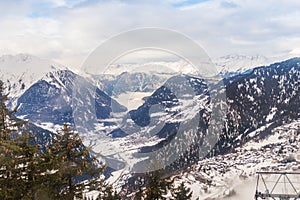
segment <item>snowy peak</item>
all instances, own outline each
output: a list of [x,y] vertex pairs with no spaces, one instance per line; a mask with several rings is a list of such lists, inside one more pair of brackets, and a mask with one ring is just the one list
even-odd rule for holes
[[197,69],[188,62],[186,60],[180,59],[181,60],[173,61],[157,61],[141,63],[121,63],[113,64],[108,67],[104,73],[105,74],[115,75],[119,75],[125,72],[128,73],[143,73],[161,75],[166,75],[187,74],[193,74],[197,73]]
[[24,74],[25,72],[29,72],[33,74],[39,75],[43,75],[48,72],[50,71],[67,69],[67,68],[59,64],[52,61],[46,59],[42,59],[28,54],[19,54],[15,55],[4,55],[0,57],[0,70],[11,74],[15,74],[16,76]]
[[13,107],[16,106],[16,100],[31,86],[36,82],[41,79],[47,74],[55,71],[67,69],[67,68],[61,65],[49,60],[39,58],[31,55],[25,54],[19,54],[17,55],[5,55],[0,57],[0,78],[5,84],[10,97],[12,100],[9,106]]
[[232,54],[234,55],[229,55],[225,56],[215,59],[215,63],[217,67],[219,72],[224,75],[228,73],[241,73],[258,66],[266,66],[272,63],[273,60],[270,59],[264,56],[258,55],[252,56],[242,55]]
[[[111,65],[107,70],[106,68],[105,74],[115,75],[119,75],[125,72],[132,73],[142,72],[147,74],[168,75],[184,74],[189,75],[201,75],[207,74],[207,71],[201,71],[206,69],[196,68],[190,63],[185,60],[180,59],[176,61],[167,61],[139,63],[122,63]],[[216,67],[215,73],[219,72],[222,75],[233,75],[244,72],[255,67],[262,66],[267,66],[277,61],[277,58],[268,58],[264,56],[258,55],[250,56],[252,55],[244,55],[232,54],[224,56],[218,58],[212,59],[213,63]]]

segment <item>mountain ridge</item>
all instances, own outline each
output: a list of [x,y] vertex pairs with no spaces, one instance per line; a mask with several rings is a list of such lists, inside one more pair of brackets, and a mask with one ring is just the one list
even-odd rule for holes
[[[56,125],[65,122],[73,123],[71,102],[74,80],[79,77],[86,81],[93,88],[86,88],[90,97],[94,90],[98,95],[97,103],[98,123],[90,127],[94,135],[84,135],[85,145],[95,148],[95,153],[100,153],[103,148],[107,150],[116,145],[125,150],[136,151],[136,153],[149,153],[154,152],[171,142],[178,130],[178,123],[189,122],[194,119],[191,114],[200,113],[199,128],[194,130],[189,134],[197,134],[198,140],[205,133],[209,119],[203,116],[209,116],[210,111],[205,103],[207,99],[202,91],[205,84],[199,79],[187,76],[188,84],[192,85],[193,90],[197,97],[205,98],[205,101],[201,101],[197,98],[192,101],[186,101],[187,94],[194,94],[185,91],[182,82],[171,82],[168,86],[157,89],[150,95],[144,98],[144,103],[136,109],[126,111],[124,107],[117,104],[121,111],[116,115],[111,116],[111,106],[112,98],[99,88],[94,82],[79,76],[71,71],[67,70],[55,70],[48,73],[28,87],[16,100],[11,97],[11,101],[16,101],[19,109],[18,116],[31,121],[38,126],[54,130],[55,126],[49,128],[49,123]],[[245,155],[244,147],[251,142],[255,144],[270,137],[276,132],[278,138],[282,135],[288,138],[284,133],[276,130],[293,124],[300,118],[299,101],[300,58],[293,58],[266,66],[258,66],[244,72],[238,72],[230,76],[224,76],[223,80],[226,93],[226,102],[218,102],[228,104],[224,131],[219,136],[219,140],[207,157],[199,161],[199,152],[202,146],[198,144],[193,145],[178,159],[167,168],[173,171],[187,169],[191,166],[202,169],[206,162],[211,162],[210,157],[217,159],[239,152],[236,156]],[[130,89],[128,80],[139,76],[140,72],[135,74],[125,73],[119,77],[125,92]],[[155,123],[149,123],[150,118],[159,124],[164,122],[161,130],[151,135],[150,140],[144,140],[144,136],[150,133]],[[131,135],[122,130],[122,128],[131,128],[130,123],[140,125],[143,129]],[[181,95],[183,101],[178,100],[176,94],[172,92],[171,88],[183,88]],[[277,147],[276,143],[268,143],[269,147],[261,147],[265,152],[267,148]],[[102,132],[109,140],[98,141]],[[136,81],[133,88],[140,88],[143,82]],[[122,127],[121,120],[127,120],[128,127]],[[159,106],[148,115],[151,107],[157,104]],[[143,73],[142,78],[150,78]],[[114,157],[109,157],[110,161],[114,161]],[[287,143],[294,146],[296,142]],[[214,164],[222,166],[219,161]],[[88,100],[80,103],[92,102]],[[135,163],[130,159],[126,161]],[[226,160],[229,165],[231,160]],[[217,92],[224,88],[218,88]],[[151,78],[146,81],[155,80]],[[107,81],[117,81],[111,79]],[[135,148],[130,149],[130,145]],[[103,152],[108,154],[111,152]]]

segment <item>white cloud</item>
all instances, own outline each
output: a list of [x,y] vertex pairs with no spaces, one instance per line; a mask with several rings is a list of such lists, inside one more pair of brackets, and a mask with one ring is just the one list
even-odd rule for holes
[[[0,37],[0,54],[30,53],[39,56],[49,58],[70,66],[79,67],[89,53],[105,40],[119,32],[141,27],[159,27],[177,30],[193,38],[206,50],[209,55],[214,57],[232,53],[245,54],[259,54],[270,56],[292,52],[295,49],[299,49],[300,43],[300,26],[298,22],[300,15],[300,1],[295,0],[279,1],[267,0],[263,1],[253,0],[212,0],[183,7],[171,6],[175,3],[183,3],[184,0],[153,1],[120,0],[110,1],[102,0],[97,3],[93,2],[62,0],[46,0],[52,5],[47,7],[38,5],[39,0],[29,0],[17,5],[12,3],[0,3],[3,12],[0,13],[0,24],[1,28]],[[31,13],[38,13],[37,17]]]
[[46,0],[46,2],[50,3],[54,8],[57,7],[57,8],[62,7],[66,7],[71,8],[77,5],[86,1],[87,0]]

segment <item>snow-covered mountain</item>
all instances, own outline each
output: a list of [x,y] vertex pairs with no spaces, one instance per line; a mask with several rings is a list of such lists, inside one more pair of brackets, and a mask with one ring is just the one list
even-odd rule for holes
[[21,118],[29,120],[36,125],[54,131],[57,127],[65,122],[73,123],[72,108],[71,109],[72,99],[72,92],[75,80],[77,79],[81,79],[88,83],[90,94],[94,94],[94,89],[96,94],[95,105],[97,112],[97,117],[100,119],[107,118],[111,111],[110,107],[112,103],[121,110],[125,110],[125,108],[120,105],[103,92],[94,86],[82,77],[74,73],[69,69],[63,66],[45,59],[41,59],[37,57],[25,54],[19,54],[14,56],[7,55],[0,58],[0,78],[5,84],[6,89],[9,94],[9,106],[13,108],[17,107],[18,111],[17,116]]
[[31,55],[25,54],[19,54],[14,56],[10,55],[5,55],[0,57],[0,79],[5,83],[7,91],[11,99],[10,103],[10,107],[15,107],[17,103],[18,98],[30,87],[37,81],[44,77],[47,73],[52,72],[59,70],[63,70],[67,69],[67,68],[57,63],[44,59],[39,58]]
[[[73,91],[74,83],[79,79],[86,85],[85,91],[86,97],[83,99],[79,99],[85,101],[82,103],[93,102],[97,119],[104,119],[109,118],[111,112],[112,112],[111,106],[113,103],[115,111],[117,110],[121,112],[126,110],[126,108],[120,105],[106,94],[84,78],[76,74],[69,70],[59,70],[50,72],[32,85],[18,98],[17,103],[18,110],[17,115],[23,118],[28,119],[32,122],[44,128],[55,128],[55,125],[61,125],[64,123],[69,123],[74,124],[72,104],[72,99],[74,102]],[[86,112],[90,112],[88,109]]]
[[181,74],[196,74],[197,70],[193,66],[187,62],[183,60],[173,61],[174,62],[168,61],[154,62],[138,63],[131,63],[113,64],[108,67],[103,74],[91,76],[90,78],[92,82],[96,85],[102,90],[115,99],[120,103],[128,108],[129,110],[134,109],[141,105],[144,101],[142,99],[146,97],[151,95],[154,91],[165,83],[165,81],[174,76]]
[[[273,161],[277,160],[273,167],[278,169],[284,165],[284,158],[298,150],[299,142],[300,94],[299,86],[300,72],[300,57],[264,66],[270,61],[262,57],[227,56],[219,63],[223,74],[234,72],[222,80],[223,84],[215,86],[213,91],[207,91],[207,82],[191,75],[183,75],[177,71],[175,75],[166,71],[160,74],[141,71],[126,72],[116,75],[111,74],[97,77],[82,77],[59,65],[27,55],[22,54],[17,56],[3,56],[0,60],[0,78],[4,80],[10,93],[11,105],[18,106],[18,116],[29,120],[38,126],[53,130],[55,126],[67,122],[73,123],[72,109],[71,104],[74,80],[79,78],[88,86],[85,91],[88,99],[80,98],[80,104],[87,104],[94,100],[98,121],[92,126],[94,134],[84,136],[85,144],[91,146],[95,152],[106,156],[109,162],[116,162],[122,160],[118,169],[123,171],[123,176],[114,183],[121,188],[131,174],[123,170],[128,162],[131,167],[144,167],[140,153],[144,153],[159,158],[159,154],[150,154],[162,148],[165,155],[173,149],[164,149],[166,145],[171,144],[180,131],[179,127],[184,128],[185,139],[193,139],[188,149],[184,145],[177,149],[180,154],[172,164],[168,164],[167,169],[177,173],[181,168],[185,171],[174,176],[178,182],[185,180],[198,196],[205,198],[222,198],[216,194],[211,194],[214,189],[226,185],[220,193],[228,193],[227,179],[237,173],[248,176],[252,174],[258,169],[263,169]],[[224,114],[224,129],[216,134],[218,140],[215,146],[209,147],[212,158],[199,159],[199,153],[207,143],[203,139],[208,127],[212,108],[226,104],[228,108]],[[127,95],[133,95],[129,92],[136,92],[145,93],[141,102],[128,110],[114,100]],[[225,92],[226,96],[225,101],[211,102],[211,94],[221,94]],[[112,114],[111,103],[120,111]],[[299,163],[293,161],[289,168],[295,168]],[[119,150],[115,152],[109,151],[115,147]],[[49,132],[41,132],[42,138]],[[99,132],[104,133],[106,137],[100,137]],[[287,134],[289,129],[295,131],[291,134]]]
[[[236,148],[230,153],[216,156],[204,159],[192,165],[188,168],[172,177],[176,184],[183,182],[193,191],[193,199],[199,198],[206,200],[212,199],[249,200],[254,199],[254,192],[256,185],[256,171],[300,171],[299,155],[300,139],[300,120],[298,119],[281,125],[268,130],[269,134],[263,139],[254,139],[248,142],[244,145]],[[300,176],[291,177],[296,189],[300,188],[299,182]],[[253,135],[260,134],[265,134],[264,128],[253,133]],[[267,176],[265,181],[275,181],[274,177]],[[279,184],[279,187],[285,187]]]
[[[166,166],[176,160],[176,156],[180,157],[180,155],[189,149],[188,144],[182,146],[175,142],[167,147],[165,145],[174,139],[182,141],[195,140],[197,143],[198,131],[198,123],[206,123],[207,119],[205,116],[209,116],[206,105],[210,101],[207,92],[207,85],[200,79],[193,77],[183,75],[179,75],[171,78],[155,91],[153,94],[146,98],[144,104],[120,117],[115,120],[119,122],[115,128],[110,134],[113,139],[109,138],[104,138],[97,134],[90,138],[94,150],[102,156],[106,156],[106,159],[123,162],[121,170],[132,170],[138,172],[140,170],[146,170],[147,166],[151,168],[151,160],[158,160],[164,154],[172,153],[174,156],[169,160],[165,158]],[[164,147],[164,151],[159,150]],[[177,152],[177,156],[173,154]],[[147,160],[149,157],[152,159]]]
[[262,66],[266,66],[271,64],[274,60],[261,55],[249,56],[243,55],[233,54],[231,55],[224,56],[214,59],[213,61],[215,64],[219,73],[223,75],[231,75],[244,72],[255,67]]
[[108,67],[105,71],[104,73],[106,74],[119,75],[125,72],[130,73],[136,73],[145,72],[149,74],[157,74],[164,75],[162,74],[168,75],[172,75],[180,73],[185,74],[191,74],[196,73],[196,69],[189,63],[182,59],[180,59],[176,61],[158,61],[152,62],[138,63],[123,63],[113,64]]
[[[196,109],[193,113],[204,111],[198,121],[199,125],[197,130],[188,129],[194,134],[198,134],[200,139],[184,152],[182,156],[173,163],[167,167],[167,171],[176,172],[181,169],[184,169],[182,173],[174,176],[179,182],[184,181],[188,182],[196,194],[195,198],[200,196],[204,199],[216,198],[217,199],[230,194],[230,181],[234,181],[236,174],[247,177],[255,174],[256,170],[266,169],[273,170],[298,169],[299,162],[289,161],[291,164],[285,164],[290,154],[298,151],[299,145],[300,92],[299,88],[300,70],[300,58],[295,58],[265,67],[257,67],[252,70],[224,79],[226,91],[226,101],[229,109],[225,115],[225,125],[223,130],[218,136],[219,140],[205,160],[199,159],[199,152],[206,148],[201,141],[201,136],[207,131],[207,126],[210,122],[205,117],[209,111],[208,104],[204,104]],[[140,147],[141,151],[152,152],[167,145],[173,140],[172,136],[176,135],[178,130],[176,123],[165,126],[162,130],[164,134],[157,132],[157,137],[162,139],[150,145]],[[178,100],[168,90],[158,89],[151,97],[155,99],[154,103],[163,104],[164,101],[168,102],[169,109],[176,108]],[[142,126],[148,125],[149,117],[147,108],[149,104],[146,99],[146,102],[136,110],[132,111],[131,119]],[[181,121],[189,121],[194,118],[182,117]],[[135,188],[134,181],[130,181],[131,187]],[[120,178],[121,185],[125,183],[124,179]],[[196,88],[204,84],[199,81]],[[186,107],[187,112],[192,112]],[[271,162],[276,162],[269,167]],[[129,176],[125,174],[126,180]],[[167,120],[162,118],[164,123]]]
[[[264,67],[257,67],[250,71],[228,78],[223,79],[226,91],[226,102],[219,102],[210,106],[216,107],[222,104],[226,103],[228,107],[228,111],[225,115],[225,126],[222,133],[217,133],[219,140],[213,151],[216,154],[229,152],[235,147],[241,145],[250,140],[255,136],[253,132],[264,127],[264,134],[268,136],[268,130],[297,119],[300,117],[300,92],[299,88],[300,68],[300,59],[296,58]],[[141,126],[147,126],[151,117],[149,115],[149,108],[154,104],[163,105],[170,110],[178,107],[176,102],[181,101],[167,88],[162,87],[155,91],[152,96],[147,99],[145,103],[136,110],[130,111],[131,119],[137,124]],[[204,110],[210,110],[207,102],[204,106],[189,112],[187,108],[179,108],[193,114],[201,112],[200,120],[198,118],[199,128],[192,134],[205,134],[207,127],[207,121],[204,116],[208,114]],[[164,135],[166,139],[170,135],[176,135],[176,123],[166,124],[171,117],[168,119],[161,117],[161,120],[169,127],[164,129],[164,133],[158,132],[157,135]],[[193,89],[200,92],[196,95],[205,94],[201,89],[206,83],[191,77],[187,79],[198,80],[193,82]],[[196,157],[198,147],[200,151],[203,146],[196,144],[196,148],[190,150],[189,155],[183,157]],[[185,122],[195,119],[189,115],[180,114],[181,121]],[[182,82],[176,82],[177,86],[171,86],[178,90],[183,86]],[[217,93],[221,92],[223,88],[216,88]],[[173,165],[179,167],[179,162]],[[162,115],[157,113],[156,116],[163,116]],[[169,102],[165,106],[164,102]],[[181,162],[182,166],[186,164]],[[191,158],[188,162],[192,162]]]
[[[253,131],[268,123],[278,120],[294,119],[298,117],[298,101],[299,59],[292,59],[287,61],[270,65],[269,67],[261,67],[224,79],[226,87],[227,101],[230,111],[227,115],[226,128],[222,140],[218,145],[218,151],[224,151],[231,148],[234,143],[238,143],[249,139],[248,133]],[[55,125],[65,122],[73,122],[71,103],[74,80],[79,76],[62,66],[54,67],[51,62],[27,55],[22,54],[15,56],[3,56],[1,59],[1,77],[6,79],[7,86],[10,91],[11,102],[18,106],[18,116],[29,119],[33,122],[40,125],[44,124],[45,127],[50,124]],[[152,73],[137,72],[131,73],[126,72],[116,76],[110,75],[110,77],[95,77],[91,84],[95,84],[105,91],[107,95],[99,89],[97,91],[99,100],[96,100],[97,116],[100,119],[106,119],[110,118],[110,108],[112,99],[107,94],[115,97],[130,92],[145,92],[150,97],[144,98],[144,103],[136,109],[129,112],[129,114],[134,123],[145,126],[143,120],[149,119],[147,107],[149,108],[154,103],[164,105],[164,102],[172,101],[177,99],[164,99],[168,93],[168,89],[160,86],[158,90],[154,90],[163,83],[166,78]],[[179,109],[177,104],[165,106],[168,110]],[[224,59],[242,60],[246,57],[239,57],[231,56]],[[201,88],[201,81],[195,81],[200,84],[193,85],[194,89]],[[158,112],[156,117],[167,121],[166,116],[162,117]],[[258,57],[252,59],[255,64],[257,60],[267,61]],[[175,128],[168,125],[169,129],[163,129],[163,131],[168,131]],[[159,135],[170,135],[165,133],[160,133]],[[120,110],[125,111],[120,104]],[[13,74],[12,69],[18,70]],[[239,137],[239,141],[235,140]],[[115,132],[112,133],[119,135]]]

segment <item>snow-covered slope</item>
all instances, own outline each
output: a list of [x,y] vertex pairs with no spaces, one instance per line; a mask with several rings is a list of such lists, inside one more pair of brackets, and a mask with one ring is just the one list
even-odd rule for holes
[[155,74],[162,74],[160,75],[167,74],[172,75],[180,73],[185,74],[192,74],[196,72],[196,69],[189,63],[182,59],[175,61],[158,61],[154,62],[136,63],[131,63],[113,64],[108,67],[105,71],[104,74],[108,74],[119,75],[125,72],[131,73],[146,72],[144,73]]
[[51,61],[26,54],[20,54],[15,56],[7,55],[0,57],[0,78],[5,84],[6,88],[9,93],[9,104],[8,106],[13,108],[17,107],[18,111],[16,115],[21,118],[30,120],[34,124],[55,132],[56,127],[66,122],[73,123],[73,114],[71,106],[72,102],[72,92],[75,80],[78,79],[82,79],[88,85],[89,93],[92,97],[94,92],[93,90],[96,89],[95,94],[97,96],[95,100],[95,106],[97,117],[102,119],[109,117],[111,103],[114,103],[116,108],[125,109],[112,99],[102,91],[98,89],[82,77],[76,74],[67,68]]
[[[271,134],[263,139],[256,138],[255,140],[250,141],[243,146],[237,148],[231,153],[225,155],[221,155],[202,160],[188,168],[187,170],[174,176],[175,182],[178,183],[183,182],[193,190],[193,199],[199,198],[205,200],[211,199],[250,200],[254,199],[254,193],[256,184],[255,180],[257,171],[300,171],[300,162],[296,160],[296,159],[299,154],[300,136],[300,120],[298,119],[274,128],[270,130]],[[300,183],[295,181],[295,185],[299,190],[300,186]],[[270,177],[269,181],[276,181]],[[242,191],[248,191],[245,193]],[[261,133],[262,131],[257,131]]]
[[[298,119],[281,125],[270,130],[271,134],[263,139],[256,138],[248,142],[243,146],[234,148],[232,152],[203,159],[193,164],[181,171],[178,171],[169,178],[174,180],[174,185],[178,185],[182,182],[193,191],[193,200],[199,199],[204,200],[250,200],[254,199],[256,183],[256,171],[293,171],[300,172],[300,159],[299,161],[300,153],[299,149],[300,141],[300,120]],[[113,182],[115,186],[120,189],[130,177],[128,174],[123,174],[119,180]],[[300,175],[298,180],[294,185],[300,190]],[[265,177],[267,181],[273,181],[274,184],[276,179],[269,177]],[[262,134],[264,130],[255,132]]]
[[[194,199],[200,196],[200,199],[218,199],[228,194],[232,194],[230,185],[235,180],[253,175],[256,170],[263,169],[270,165],[269,170],[291,169],[298,168],[299,163],[286,164],[289,153],[293,153],[298,150],[299,142],[300,93],[299,89],[300,69],[300,58],[295,58],[289,60],[273,64],[266,67],[257,67],[246,73],[240,74],[224,79],[227,97],[228,110],[224,117],[226,117],[225,126],[221,133],[219,133],[219,141],[212,150],[210,155],[213,158],[199,159],[199,152],[205,147],[201,143],[197,143],[175,162],[166,168],[166,171],[170,171],[178,173],[178,170],[185,169],[176,177],[179,181],[186,181],[194,191]],[[150,118],[155,118],[160,112],[154,113],[153,117],[149,117],[149,107],[155,104],[166,105],[170,110],[177,107],[178,100],[167,90],[160,88],[150,97],[136,110],[130,112],[132,121],[137,124],[143,126],[144,131],[153,129],[149,124]],[[151,152],[163,147],[172,141],[172,136],[176,135],[176,120],[174,124],[169,124],[162,129],[164,131],[155,134],[160,140],[153,141],[145,147],[140,144],[140,152]],[[197,134],[201,137],[201,133],[205,133],[207,126],[205,118],[200,116],[198,131],[193,131],[187,128],[193,134]],[[189,110],[189,106],[181,108],[193,115],[198,111],[208,110],[207,104],[201,104],[205,107],[195,107],[197,111],[193,110]],[[165,115],[161,115],[160,119],[157,119],[158,123],[172,121],[172,116]],[[180,112],[181,121],[186,122],[191,120],[190,116]],[[125,183],[129,176],[126,172],[123,180],[122,176],[116,183],[121,185]],[[198,88],[202,84],[197,84]]]
[[[49,72],[43,77],[31,86],[18,98],[17,103],[18,109],[17,116],[27,119],[36,124],[45,128],[55,128],[55,125],[61,125],[64,123],[69,123],[74,124],[72,101],[78,101],[83,104],[92,103],[94,106],[95,112],[97,119],[107,119],[110,115],[112,103],[113,104],[116,112],[126,109],[113,100],[109,96],[82,77],[69,70],[56,70],[58,71]],[[76,80],[80,80],[85,86],[84,97],[79,98],[73,97],[73,90]],[[92,110],[85,110],[86,113],[92,113]],[[79,117],[87,117],[83,115]]]
[[223,56],[215,59],[213,61],[215,64],[219,73],[223,75],[230,75],[241,73],[259,66],[266,66],[272,63],[273,60],[268,58],[264,56],[258,55],[253,56],[243,55],[232,54],[232,55]]
[[[205,81],[195,77],[178,73],[185,70],[189,71],[189,67],[183,64],[173,63],[176,77],[185,81],[174,81],[164,87],[164,78],[175,75],[167,70],[162,73],[156,73],[156,67],[152,66],[149,74],[142,71],[135,70],[115,75],[109,75],[95,78],[89,85],[97,85],[96,96],[97,124],[93,124],[93,134],[84,136],[85,144],[93,146],[95,152],[104,155],[112,161],[118,160],[118,155],[133,167],[140,162],[135,156],[139,153],[150,153],[171,143],[178,130],[179,124],[183,125],[187,133],[188,139],[195,135],[199,136],[191,148],[185,148],[184,155],[167,168],[173,172],[184,168],[185,172],[174,176],[178,182],[185,181],[193,189],[195,197],[199,196],[203,199],[220,198],[229,194],[232,188],[228,187],[231,183],[229,179],[235,177],[244,178],[252,175],[258,169],[296,169],[300,163],[294,161],[289,164],[284,163],[288,154],[298,150],[299,142],[300,93],[299,89],[300,69],[300,59],[296,58],[263,67],[257,67],[269,63],[268,59],[257,57],[230,56],[223,58],[219,65],[225,74],[231,71],[236,71],[229,76],[225,76],[224,81],[225,87],[215,88],[216,92],[226,90],[227,113],[223,115],[226,119],[223,131],[219,135],[219,140],[212,153],[215,157],[199,160],[199,151],[202,143],[197,143],[206,131],[210,113],[210,100]],[[18,104],[19,110],[18,115],[28,119],[41,126],[60,124],[64,122],[73,122],[71,101],[74,79],[79,76],[67,69],[63,70],[59,66],[32,56],[22,54],[17,56],[3,56],[0,60],[0,77],[7,84],[13,106]],[[99,89],[104,90],[112,96],[133,95],[129,92],[138,92],[147,93],[147,98],[143,95],[138,96],[144,97],[143,101],[135,101],[143,104],[132,106],[133,110],[126,110],[115,102],[116,107],[120,108],[120,113],[111,113],[111,106],[112,98]],[[115,182],[121,187],[131,175],[124,173],[124,182]],[[191,93],[184,88],[191,88],[195,96],[189,99]],[[91,103],[91,98],[87,101],[81,98],[80,104]],[[103,132],[107,140],[103,141],[98,131]],[[87,95],[92,96],[92,89],[86,88]],[[113,155],[110,149],[115,147],[118,151]],[[179,95],[173,92],[183,90]],[[120,84],[116,89],[110,87]],[[200,119],[195,117],[200,112]],[[199,125],[195,128],[191,128],[194,124]],[[81,76],[84,81],[90,81]],[[257,68],[246,70],[255,66]],[[163,63],[171,66],[171,63]],[[154,82],[153,86],[148,84]]]
[[16,106],[17,99],[33,84],[39,80],[43,77],[48,73],[54,71],[67,69],[61,65],[51,61],[26,54],[19,54],[17,55],[5,55],[0,57],[0,78],[5,84],[8,92],[11,99],[9,106],[14,107]]
[[[101,134],[94,134],[87,143],[93,144],[93,149],[102,156],[106,156],[106,160],[122,161],[123,166],[122,170],[144,171],[144,165],[149,161],[147,157],[151,156],[158,160],[162,153],[174,153],[175,149],[178,154],[169,159],[181,156],[189,147],[182,146],[175,142],[162,152],[157,150],[155,154],[151,153],[165,145],[166,141],[174,139],[174,136],[178,133],[176,140],[191,140],[197,136],[198,127],[196,122],[201,116],[203,121],[207,121],[204,115],[208,116],[208,112],[206,106],[209,100],[207,94],[207,85],[200,79],[184,75],[176,76],[170,79],[150,96],[146,98],[144,103],[136,109],[129,111],[126,115],[114,118],[118,123],[114,130],[109,134],[112,138],[103,138]],[[172,162],[171,160],[165,159],[166,162]]]

